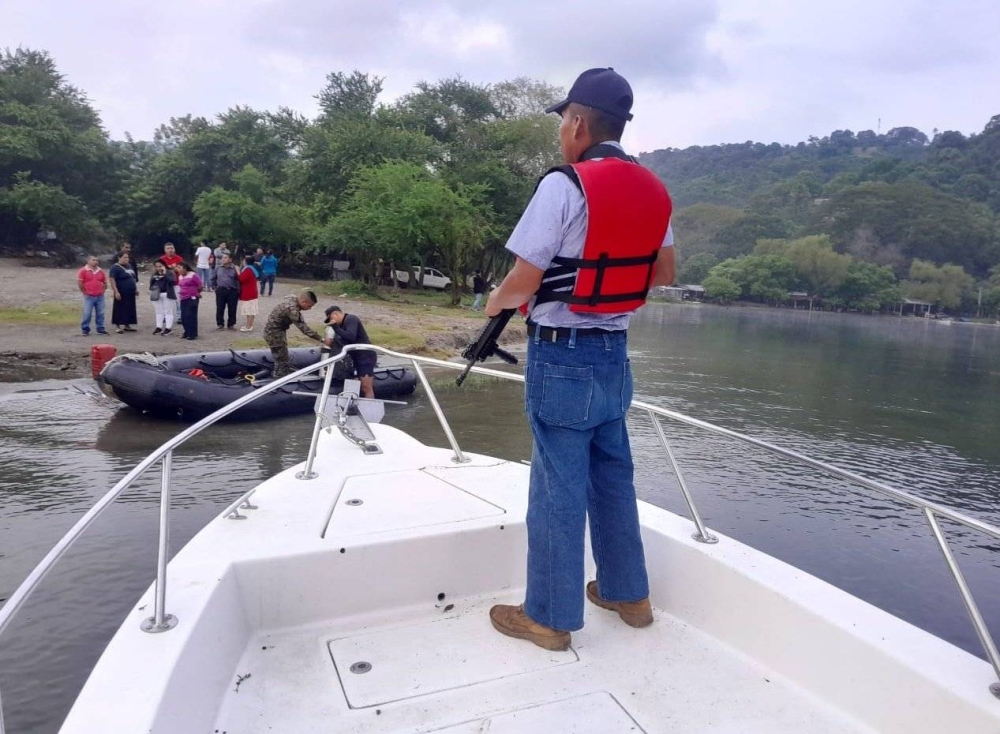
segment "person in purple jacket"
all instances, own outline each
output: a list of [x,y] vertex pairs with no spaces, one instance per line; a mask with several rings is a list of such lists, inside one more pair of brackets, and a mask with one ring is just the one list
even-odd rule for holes
[[180,315],[183,332],[182,338],[190,340],[196,339],[198,335],[198,308],[204,284],[199,276],[195,273],[187,262],[182,261],[174,267],[178,277],[178,298],[180,302]]

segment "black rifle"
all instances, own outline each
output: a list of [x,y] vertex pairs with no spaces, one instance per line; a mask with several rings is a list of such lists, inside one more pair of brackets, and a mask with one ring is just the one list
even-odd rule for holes
[[462,358],[468,362],[464,371],[456,380],[456,385],[461,386],[469,373],[475,362],[481,362],[495,355],[509,364],[517,364],[518,360],[515,356],[504,350],[497,345],[498,338],[515,312],[515,309],[505,309],[495,316],[490,318],[477,336],[462,353]]

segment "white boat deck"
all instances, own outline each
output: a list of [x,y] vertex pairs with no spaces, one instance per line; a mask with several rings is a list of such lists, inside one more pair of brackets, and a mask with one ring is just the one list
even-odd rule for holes
[[647,629],[628,628],[615,614],[587,605],[585,625],[566,652],[550,652],[493,631],[487,612],[493,603],[518,603],[524,595],[527,466],[480,456],[461,466],[451,462],[451,451],[426,447],[396,429],[373,426],[385,454],[369,456],[337,434],[322,433],[315,480],[297,480],[290,469],[259,486],[246,520],[215,519],[169,565],[167,611],[180,620],[174,629],[155,635],[139,631],[154,606],[152,589],[139,601],[103,655],[62,730],[66,734],[92,734],[96,731],[178,733],[512,732],[813,732],[1000,732],[1000,703],[987,692],[992,670],[986,663],[798,570],[726,538],[712,547],[693,542],[691,522],[645,504],[640,509],[657,621]]
[[[415,610],[367,627],[360,619],[317,626],[309,629],[257,633],[234,671],[234,685],[225,693],[215,730],[248,734],[271,732],[488,732],[492,734],[570,732],[605,734],[616,732],[812,732],[816,734],[871,731],[781,677],[689,625],[659,611],[655,625],[641,631],[623,625],[614,614],[593,608],[587,610],[586,625],[567,652],[552,652],[497,634],[486,615],[490,604],[520,601],[516,592],[500,598],[461,601],[450,611]],[[361,661],[372,665],[367,673],[351,673],[350,666]],[[246,676],[236,690],[237,676]]]

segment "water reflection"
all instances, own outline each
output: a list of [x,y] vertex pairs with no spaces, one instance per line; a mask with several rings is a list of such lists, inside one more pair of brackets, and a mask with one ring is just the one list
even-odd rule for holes
[[[875,319],[765,310],[651,306],[636,319],[630,336],[638,398],[787,446],[1000,524],[1000,438],[995,417],[1000,409],[1000,329],[908,319]],[[669,422],[662,423],[708,526],[785,560],[974,652],[980,648],[921,513],[752,447]],[[0,676],[10,732],[55,732],[105,643],[154,574],[159,475],[155,469],[106,514],[48,580],[13,629],[0,638]],[[83,511],[141,459],[185,424],[150,419],[74,389],[51,391],[49,382],[40,393],[19,394],[8,384],[0,392],[0,599],[4,599]],[[172,540],[175,551],[246,488],[304,459],[312,425],[308,416],[257,424],[219,424],[175,453]],[[429,374],[463,449],[518,460],[530,458],[531,444],[523,412],[522,385],[475,377],[455,389],[453,373]],[[647,416],[630,418],[640,497],[683,515],[687,511]],[[944,523],[986,619],[1000,621],[997,543]],[[403,406],[388,406],[387,421],[431,445],[446,446],[446,439],[421,390]]]

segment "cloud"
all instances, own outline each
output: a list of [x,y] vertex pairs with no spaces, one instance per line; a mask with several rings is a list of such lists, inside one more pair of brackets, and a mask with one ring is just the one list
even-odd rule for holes
[[460,74],[474,81],[487,82],[524,75],[566,84],[587,67],[613,65],[631,78],[674,87],[688,87],[693,80],[721,74],[721,61],[707,46],[706,38],[719,12],[715,1],[695,4],[674,0],[642,0],[611,9],[571,15],[567,6],[515,0],[504,2],[493,0],[463,5],[432,0],[415,0],[403,6],[377,1],[363,5],[317,1],[277,0],[245,19],[245,30],[252,42],[266,48],[286,48],[293,43],[309,49],[310,58],[327,63],[330,70],[388,70],[411,77],[411,82]]
[[790,3],[786,0],[632,0],[618,4],[547,3],[536,0],[412,0],[406,4],[384,0],[175,0],[171,4],[132,3],[126,13],[114,0],[34,0],[30,3],[0,0],[0,44],[49,50],[67,79],[90,96],[112,134],[148,138],[158,124],[187,113],[211,117],[237,104],[273,110],[285,105],[311,116],[317,113],[315,98],[329,72],[358,69],[385,77],[384,102],[408,93],[415,83],[458,75],[481,84],[524,75],[568,87],[580,71],[595,66],[613,66],[630,80],[636,92],[635,121],[628,126],[626,142],[632,150],[752,140],[792,143],[839,128],[858,129],[912,125],[929,132],[933,128],[978,131],[998,109],[992,91],[1000,87],[1000,48],[993,37],[1000,24],[1000,5],[994,0],[957,0],[946,6],[935,0],[838,0],[836,4]]

